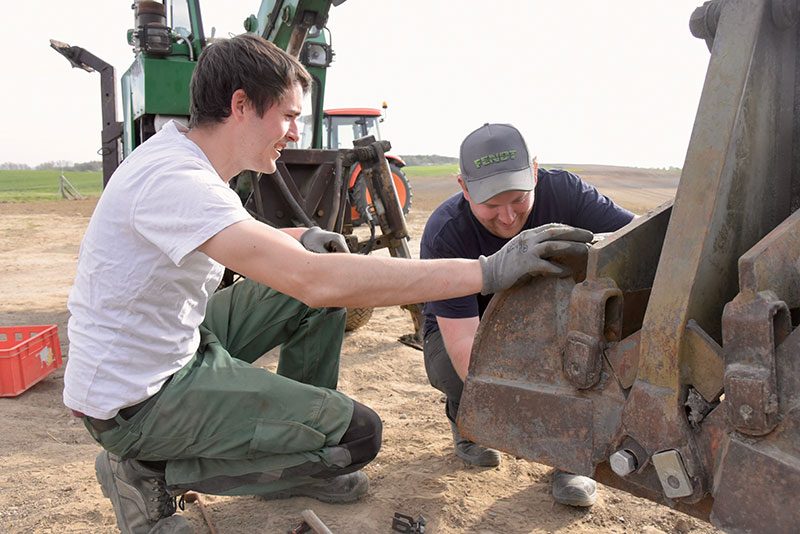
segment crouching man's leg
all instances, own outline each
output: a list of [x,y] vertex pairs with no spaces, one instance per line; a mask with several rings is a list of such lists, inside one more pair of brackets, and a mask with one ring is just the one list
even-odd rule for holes
[[297,488],[294,494],[310,495],[331,502],[345,502],[357,499],[366,492],[368,485],[365,475],[357,472],[377,455],[381,442],[382,423],[376,413],[335,390],[301,383],[253,366],[232,357],[218,343],[211,343],[188,367],[177,373],[156,405],[157,413],[149,418],[158,431],[148,431],[149,439],[140,439],[142,445],[137,457],[141,458],[147,450],[148,459],[166,459],[166,480],[171,490],[195,490],[210,494],[285,496],[287,491]]
[[425,368],[430,384],[446,395],[445,412],[452,431],[455,455],[470,464],[485,467],[494,467],[500,464],[501,458],[498,451],[477,444],[461,436],[455,423],[463,389],[463,382],[454,369],[444,344],[441,334],[438,330],[425,336],[423,348]]
[[173,376],[160,392],[129,418],[117,415],[113,427],[99,430],[87,425],[95,438],[106,450],[97,457],[96,468],[103,491],[112,501],[122,532],[148,532],[175,512],[175,496],[189,490],[226,495],[262,495],[270,498],[305,495],[329,502],[348,502],[360,498],[368,490],[368,479],[359,470],[377,456],[381,444],[382,422],[375,412],[335,390],[306,384],[272,373],[231,356],[213,336],[203,336],[211,338],[187,365]]
[[374,459],[380,449],[382,422],[375,412],[360,403],[353,401],[353,414],[349,425],[338,445],[339,450],[336,454],[344,458],[337,463],[308,462],[282,470],[279,480],[288,481],[310,477],[313,481],[274,491],[244,491],[248,493],[256,493],[267,499],[277,499],[295,496],[306,496],[330,503],[342,503],[356,501],[368,491],[369,485],[367,475],[359,470]]
[[336,390],[338,382],[340,353],[345,331],[346,311],[342,308],[311,308],[295,299],[249,279],[243,279],[231,286],[214,294],[210,300],[203,325],[204,336],[219,342],[231,356],[251,364],[268,351],[277,346],[281,347],[277,373],[297,381]]

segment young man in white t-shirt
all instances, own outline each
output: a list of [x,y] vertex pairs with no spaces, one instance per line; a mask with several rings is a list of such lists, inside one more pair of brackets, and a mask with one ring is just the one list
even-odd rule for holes
[[[524,274],[559,275],[563,269],[543,258],[558,254],[585,254],[592,233],[559,225],[523,233],[494,255],[478,259],[409,260],[316,252],[348,250],[342,236],[315,228],[274,229],[251,218],[227,182],[245,169],[271,173],[283,147],[298,139],[296,120],[311,79],[300,63],[260,37],[244,35],[211,44],[201,55],[192,80],[190,129],[171,123],[134,151],[115,172],[96,207],[82,244],[75,283],[69,298],[69,356],[65,377],[64,400],[104,449],[96,458],[96,473],[104,494],[111,500],[122,532],[188,532],[189,524],[175,513],[175,496],[189,490],[226,495],[256,494],[271,498],[305,495],[331,503],[356,500],[368,490],[368,479],[360,469],[377,455],[381,442],[381,420],[375,412],[336,390],[345,307],[398,305],[506,289]],[[277,375],[251,365],[263,353],[279,344],[282,350]],[[245,279],[216,294],[224,265],[244,275]],[[370,274],[352,278],[352,271]]]

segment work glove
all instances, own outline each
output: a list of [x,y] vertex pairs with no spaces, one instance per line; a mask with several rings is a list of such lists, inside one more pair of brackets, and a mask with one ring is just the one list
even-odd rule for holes
[[318,253],[339,252],[349,253],[349,249],[346,241],[342,235],[338,233],[324,230],[317,226],[313,226],[304,232],[301,236],[299,241],[304,248],[312,252]]
[[482,270],[483,282],[482,294],[489,295],[511,287],[515,282],[525,275],[542,276],[550,275],[563,276],[570,273],[567,268],[547,260],[556,257],[560,258],[584,256],[588,253],[588,244],[593,238],[592,232],[561,224],[549,224],[532,229],[525,230],[513,238],[502,248],[492,255],[479,257]]

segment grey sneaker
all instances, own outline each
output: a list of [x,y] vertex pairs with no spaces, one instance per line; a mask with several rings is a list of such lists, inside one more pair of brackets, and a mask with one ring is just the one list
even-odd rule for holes
[[596,482],[589,477],[571,474],[560,470],[555,470],[553,476],[552,493],[556,502],[567,505],[579,507],[591,507],[596,501]]
[[500,465],[501,458],[499,452],[493,449],[484,447],[466,439],[461,436],[455,423],[450,421],[451,430],[453,435],[454,447],[457,456],[472,465],[484,467],[495,467]]
[[324,502],[333,504],[354,502],[366,494],[369,488],[369,480],[366,474],[361,471],[354,472],[315,482],[260,495],[264,499],[268,500],[288,498],[298,496],[306,496]]
[[96,476],[104,495],[111,500],[117,520],[117,524],[123,534],[148,534],[152,533],[167,534],[187,534],[193,531],[187,520],[181,516],[173,516],[176,510],[176,499],[167,491],[164,473],[149,468],[135,460],[122,460],[107,451],[102,451],[96,458],[95,464]]

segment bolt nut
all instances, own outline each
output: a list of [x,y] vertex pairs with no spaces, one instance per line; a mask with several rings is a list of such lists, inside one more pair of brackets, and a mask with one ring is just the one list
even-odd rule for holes
[[624,477],[635,471],[637,467],[636,459],[632,453],[626,450],[621,450],[614,453],[610,456],[609,461],[612,470],[621,477]]

